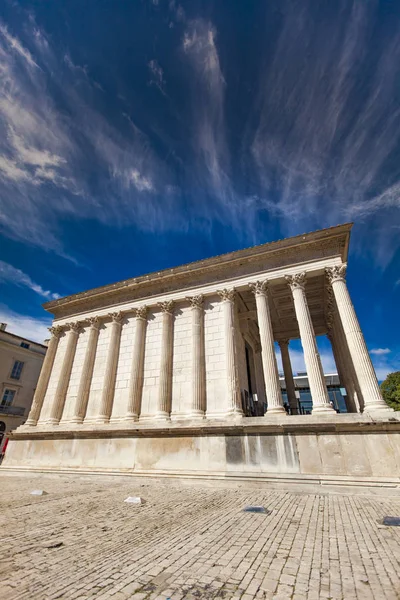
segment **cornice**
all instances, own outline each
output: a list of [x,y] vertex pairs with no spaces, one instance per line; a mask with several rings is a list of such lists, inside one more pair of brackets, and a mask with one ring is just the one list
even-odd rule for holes
[[46,303],[42,306],[58,318],[77,313],[143,297],[158,293],[173,289],[183,289],[194,281],[200,284],[225,278],[233,269],[239,274],[251,273],[252,265],[255,269],[261,266],[266,270],[315,258],[341,255],[342,261],[347,261],[348,241],[352,224],[350,223],[261,245],[172,268],[93,289]]

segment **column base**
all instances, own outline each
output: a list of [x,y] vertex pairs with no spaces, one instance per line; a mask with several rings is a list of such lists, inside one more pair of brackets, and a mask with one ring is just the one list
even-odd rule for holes
[[272,407],[267,407],[267,410],[265,414],[264,413],[264,417],[271,415],[279,414],[280,415],[287,414],[283,406],[274,406]]
[[204,411],[200,410],[195,410],[188,413],[187,418],[190,419],[203,419],[205,418],[205,414]]
[[109,424],[110,418],[109,416],[105,415],[99,415],[101,416],[97,416],[94,420],[94,423],[99,424]]
[[24,425],[31,426],[36,426],[37,424],[37,420],[31,419],[28,418]]
[[83,417],[72,417],[68,422],[71,424],[75,424],[79,425],[83,424]]
[[60,420],[56,418],[49,418],[44,421],[45,426],[46,425],[59,425]]
[[326,414],[335,415],[337,414],[335,409],[329,404],[325,404],[321,405],[318,405],[312,408],[312,415],[317,414]]
[[170,415],[168,412],[164,411],[158,411],[154,416],[154,420],[161,421],[169,421],[171,420]]
[[137,414],[133,413],[128,413],[126,416],[121,419],[121,421],[125,423],[130,422],[137,422],[139,421],[139,417]]
[[364,409],[363,413],[368,414],[376,414],[381,413],[386,414],[395,412],[393,408],[389,406],[388,406],[385,402],[383,406],[381,403],[375,403],[377,404],[364,405]]

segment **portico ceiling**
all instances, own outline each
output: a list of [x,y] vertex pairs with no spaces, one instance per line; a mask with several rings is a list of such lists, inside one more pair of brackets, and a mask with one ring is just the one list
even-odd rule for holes
[[[268,293],[272,322],[275,339],[282,338],[299,338],[300,336],[291,292],[287,283],[279,283],[274,285],[270,284]],[[322,273],[321,275],[307,278],[306,292],[306,296],[315,332],[318,336],[327,333],[325,314],[326,298],[326,282],[325,277]],[[255,297],[251,289],[239,291],[238,306],[240,319],[249,319],[257,321]]]

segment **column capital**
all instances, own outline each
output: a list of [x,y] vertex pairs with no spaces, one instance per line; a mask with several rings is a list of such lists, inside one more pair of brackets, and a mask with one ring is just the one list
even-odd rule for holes
[[88,319],[90,326],[91,329],[99,330],[100,324],[100,318],[97,316],[93,317],[91,317]]
[[217,292],[220,297],[222,301],[228,301],[233,303],[235,299],[236,294],[236,290],[235,288],[229,289],[224,288],[226,289],[218,290],[217,291]]
[[108,313],[107,317],[109,317],[112,321],[114,323],[122,324],[122,321],[124,317],[124,313],[121,311],[118,312]]
[[337,281],[345,281],[346,277],[347,263],[343,263],[342,265],[338,266],[331,267],[327,267],[325,268],[325,272],[327,276],[329,281],[331,284]]
[[148,309],[146,305],[144,305],[134,309],[134,316],[137,320],[138,319],[146,320],[147,316],[147,311]]
[[171,300],[169,301],[160,302],[159,301],[158,306],[164,314],[165,313],[172,315],[173,315],[174,303],[175,302]]
[[288,284],[292,291],[296,289],[303,289],[305,288],[306,280],[306,272],[303,272],[292,275],[286,275],[285,278]]
[[59,339],[63,332],[63,327],[59,326],[55,326],[48,328],[48,329],[52,336],[58,339]]
[[280,347],[284,346],[287,347],[289,346],[290,339],[288,338],[281,338],[277,340]]
[[266,295],[268,289],[269,283],[268,279],[263,281],[258,281],[250,283],[249,282],[249,286],[254,295],[259,295],[261,294]]
[[79,322],[75,322],[67,323],[66,326],[68,329],[70,331],[78,335],[81,329],[81,322],[77,321]]
[[193,308],[203,308],[204,298],[204,296],[202,295],[198,295],[196,296],[190,297],[186,297],[186,299],[190,304],[192,309]]

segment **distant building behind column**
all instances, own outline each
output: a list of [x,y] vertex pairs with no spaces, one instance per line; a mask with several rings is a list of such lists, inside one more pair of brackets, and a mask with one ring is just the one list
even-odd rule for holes
[[2,452],[8,432],[15,429],[26,421],[32,402],[43,361],[47,350],[47,346],[30,340],[8,331],[6,323],[0,323],[0,453]]

